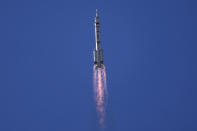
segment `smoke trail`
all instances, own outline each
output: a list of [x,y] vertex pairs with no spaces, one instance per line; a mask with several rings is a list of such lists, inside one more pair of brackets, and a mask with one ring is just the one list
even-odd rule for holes
[[103,68],[96,68],[96,66],[94,66],[94,92],[96,104],[96,107],[98,114],[99,123],[101,127],[105,127],[105,114],[107,98],[107,90],[106,77],[106,73],[104,65]]

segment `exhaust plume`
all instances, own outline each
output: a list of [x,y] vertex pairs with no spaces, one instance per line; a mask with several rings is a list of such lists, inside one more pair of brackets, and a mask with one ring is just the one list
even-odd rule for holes
[[101,127],[105,127],[105,115],[106,111],[107,97],[107,91],[106,74],[105,68],[103,65],[103,68],[97,68],[95,64],[93,72],[94,74],[93,81],[94,79],[94,93],[96,105],[97,112],[98,114],[99,124]]

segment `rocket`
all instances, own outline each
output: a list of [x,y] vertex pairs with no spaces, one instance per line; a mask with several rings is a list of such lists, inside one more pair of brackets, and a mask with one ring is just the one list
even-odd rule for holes
[[104,60],[103,49],[101,47],[100,32],[100,22],[98,12],[98,10],[96,10],[96,16],[94,20],[95,28],[95,35],[96,47],[93,52],[94,56],[94,65],[96,66],[93,66],[97,69],[100,68],[104,69]]

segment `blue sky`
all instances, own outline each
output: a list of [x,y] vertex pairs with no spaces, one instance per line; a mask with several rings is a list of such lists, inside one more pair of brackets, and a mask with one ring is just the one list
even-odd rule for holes
[[78,1],[58,0],[54,1],[50,0],[16,1],[14,0],[0,1],[0,58],[1,62],[0,67],[0,130],[5,131],[98,131],[98,126],[96,120],[96,111],[93,96],[92,78],[93,60],[93,50],[95,46],[94,31],[94,26],[93,22],[95,15],[95,10],[99,9],[101,24],[101,39],[104,50],[109,96],[107,111],[108,131],[187,131],[197,131],[197,106],[196,102],[197,72],[196,49],[197,37],[197,15],[196,2],[191,0],[167,0],[163,1],[157,0],[134,0],[130,1],[122,0],[116,1],[108,0],[92,1],[84,0]]

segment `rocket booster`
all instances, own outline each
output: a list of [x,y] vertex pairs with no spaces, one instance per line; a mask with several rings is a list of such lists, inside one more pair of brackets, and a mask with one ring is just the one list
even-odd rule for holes
[[94,21],[95,27],[95,35],[96,47],[93,52],[94,56],[94,64],[96,68],[104,68],[104,60],[103,49],[101,47],[100,32],[100,23],[99,19],[98,10],[96,10],[96,16]]

